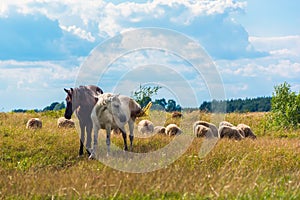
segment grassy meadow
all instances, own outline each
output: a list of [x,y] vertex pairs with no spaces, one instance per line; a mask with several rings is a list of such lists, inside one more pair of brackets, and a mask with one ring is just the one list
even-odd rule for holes
[[[219,140],[212,150],[203,158],[197,157],[204,138],[195,138],[185,153],[173,163],[161,169],[146,173],[129,173],[113,169],[96,160],[88,160],[86,153],[84,157],[78,157],[79,139],[77,130],[73,128],[56,128],[57,117],[62,116],[62,112],[46,112],[44,113],[0,113],[0,199],[121,199],[300,199],[300,130],[272,130],[268,123],[268,113],[233,113],[215,117],[223,118],[233,124],[244,123],[250,125],[254,133],[259,137],[255,140],[247,139],[239,141],[225,139]],[[135,138],[133,152],[145,153],[157,150],[170,143],[174,139],[166,136],[157,135],[147,138]],[[213,121],[214,117],[208,114],[195,111],[188,113],[183,113],[181,124],[184,134],[192,134],[192,125],[195,120],[202,120]],[[43,122],[43,128],[38,130],[29,130],[25,129],[27,120],[32,117],[39,117]],[[153,111],[150,116],[155,125],[163,125],[165,121],[165,113]],[[121,147],[124,145],[120,135],[113,135],[112,139],[113,143]]]

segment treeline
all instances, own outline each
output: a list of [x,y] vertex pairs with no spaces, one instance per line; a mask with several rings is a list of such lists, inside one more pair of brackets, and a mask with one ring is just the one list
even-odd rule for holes
[[[267,112],[271,110],[271,101],[272,97],[259,97],[257,98],[236,99],[226,100],[221,100],[205,101],[200,105],[199,110],[207,112],[222,112],[226,113],[235,112]],[[172,99],[167,100],[164,98],[160,99],[156,99],[155,101],[152,101],[153,104],[151,108],[153,110],[164,110],[168,112],[177,111],[181,112],[182,107],[176,103],[176,101]],[[15,109],[11,112],[27,112],[31,111],[34,112],[55,111],[60,110],[65,108],[64,102],[58,103],[60,102],[54,102],[42,109],[27,110],[25,109]],[[141,104],[142,107],[146,106],[152,98],[146,100],[142,101]],[[194,110],[199,108],[189,108]]]
[[165,98],[161,98],[163,99],[157,99],[154,101],[151,102],[153,103],[151,109],[156,110],[164,110],[168,112],[179,111],[180,113],[182,109],[180,105],[176,103],[176,101],[172,99],[169,99],[167,102]]
[[238,99],[224,100],[214,100],[210,102],[206,101],[205,101],[201,104],[199,109],[202,111],[211,112],[223,112],[227,113],[236,112],[267,112],[271,110],[271,101],[272,97],[259,97],[255,98]]
[[31,112],[29,111],[36,112],[52,111],[55,111],[60,110],[65,108],[65,106],[64,102],[58,103],[60,102],[55,102],[51,103],[48,107],[47,105],[45,108],[41,109],[35,109],[31,110],[23,109],[15,109],[11,111],[13,112],[20,113]]

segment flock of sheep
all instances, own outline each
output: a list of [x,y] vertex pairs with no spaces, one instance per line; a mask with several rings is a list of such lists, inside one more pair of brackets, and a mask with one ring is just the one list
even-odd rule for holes
[[[57,127],[61,128],[59,127],[71,128],[75,127],[75,124],[73,120],[71,118],[70,120],[65,118],[66,117],[60,117],[59,119],[58,117],[57,123]],[[38,118],[32,118],[28,120],[26,124],[26,129],[35,129],[42,128],[42,121]]]
[[[214,124],[204,121],[196,121],[193,125],[193,132],[194,136],[199,137],[209,137],[226,138],[240,140],[244,138],[247,138],[256,139],[256,136],[248,125],[244,124],[239,124],[236,126],[226,121],[224,121],[220,122],[219,127],[218,129]],[[177,135],[182,133],[182,130],[175,124],[170,124],[165,127],[163,126],[154,126],[152,122],[148,120],[141,120],[138,124],[138,132],[142,134],[148,134],[152,133],[159,134],[164,134],[170,136],[172,136]]]
[[[236,126],[226,121],[220,122],[218,129],[216,125],[205,121],[196,121],[193,125],[193,132],[194,136],[199,137],[210,137],[227,138],[231,139],[240,140],[246,138],[256,139],[256,136],[248,125],[244,124],[239,124]],[[175,124],[168,124],[166,127],[162,126],[155,126],[150,120],[144,119],[139,122],[137,126],[138,132],[145,135],[154,133],[155,134],[161,134],[171,136],[177,135],[182,133],[180,127]],[[60,117],[57,121],[57,127],[69,127],[71,128],[76,126],[74,122],[71,118],[70,120],[63,117]],[[42,121],[38,118],[32,118],[27,122],[26,127],[27,129],[31,129],[42,128]],[[116,134],[118,131],[114,130],[112,131]]]

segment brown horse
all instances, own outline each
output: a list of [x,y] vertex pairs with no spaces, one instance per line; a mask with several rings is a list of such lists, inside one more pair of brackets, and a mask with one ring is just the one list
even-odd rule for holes
[[96,99],[95,98],[98,94],[102,94],[104,92],[97,86],[93,85],[89,85],[87,86],[80,86],[77,88],[64,89],[64,90],[67,94],[66,101],[67,106],[66,107],[65,113],[64,115],[66,119],[71,119],[71,117],[74,111],[79,120],[80,128],[80,143],[79,156],[83,156],[83,149],[85,138],[85,131],[87,136],[86,139],[86,149],[88,154],[90,155],[91,149],[91,134],[93,126],[93,124],[91,118],[91,113],[93,108],[96,103]]

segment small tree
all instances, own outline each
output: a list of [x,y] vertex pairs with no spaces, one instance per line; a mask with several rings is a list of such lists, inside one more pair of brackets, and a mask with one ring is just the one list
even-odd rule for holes
[[296,95],[296,93],[291,91],[290,87],[292,87],[287,83],[285,82],[282,84],[274,87],[275,91],[273,93],[271,103],[272,118],[275,126],[280,127],[287,128],[294,127],[298,126],[298,123],[300,123],[300,94]]
[[52,109],[55,111],[60,110],[65,108],[65,106],[64,102],[59,103],[61,104],[56,104],[54,108]]
[[141,105],[141,107],[145,107],[150,101],[152,101],[151,97],[154,95],[156,95],[158,91],[161,87],[159,86],[152,86],[154,87],[148,86],[142,86],[140,85],[138,90],[133,92],[132,96],[135,100],[135,101]]

